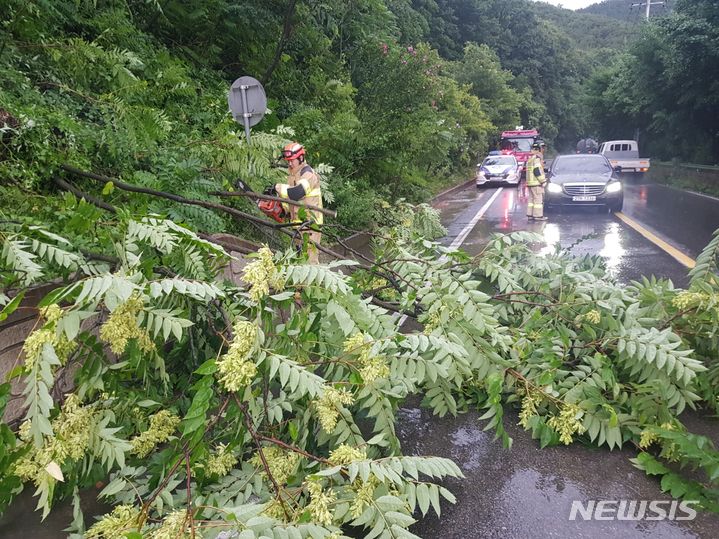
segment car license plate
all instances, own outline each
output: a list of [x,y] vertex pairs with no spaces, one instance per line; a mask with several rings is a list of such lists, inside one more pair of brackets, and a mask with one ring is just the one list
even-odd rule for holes
[[582,195],[584,196],[575,196],[571,199],[576,202],[585,202],[596,201],[596,196]]

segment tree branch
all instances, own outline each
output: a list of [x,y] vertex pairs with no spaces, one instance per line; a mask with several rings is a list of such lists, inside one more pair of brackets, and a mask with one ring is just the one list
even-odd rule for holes
[[282,34],[275,50],[272,62],[263,75],[260,80],[263,85],[266,84],[279,63],[283,51],[286,43],[292,31],[292,20],[294,16],[297,0],[289,0],[287,8],[285,11]]
[[70,192],[92,204],[100,208],[115,214],[118,212],[115,207],[79,189],[68,182],[58,177],[53,177],[53,182],[63,189]]
[[233,394],[234,399],[244,417],[246,427],[257,447],[258,454],[265,470],[267,476],[273,484],[276,494],[276,499],[280,504],[287,519],[289,522],[290,516],[284,501],[281,496],[281,490],[276,480],[271,472],[262,448],[258,434],[253,427],[247,407],[242,404],[237,396]]
[[[69,165],[64,164],[60,167],[71,173],[103,183],[112,182],[117,189],[164,198],[179,203],[204,207],[210,209],[222,211],[238,219],[273,229],[290,237],[294,236],[293,232],[285,229],[282,225],[263,219],[254,216],[228,206],[207,201],[186,198],[178,195],[126,183],[110,177],[81,170]],[[309,241],[321,251],[339,260],[345,259],[342,255],[333,251],[310,239]],[[367,265],[359,264],[365,269],[370,269]]]
[[244,191],[216,191],[208,193],[211,195],[223,197],[247,197],[262,200],[276,201],[285,204],[306,208],[310,210],[322,213],[331,217],[337,217],[337,212],[318,206],[308,204],[298,201],[267,195]]
[[64,164],[60,167],[73,174],[105,183],[112,182],[115,187],[126,191],[150,195],[189,205],[193,205],[226,212],[236,218],[272,228],[278,228],[274,223],[254,216],[228,206],[207,201],[186,198],[178,195],[126,183],[110,177],[81,170],[69,165]]
[[195,539],[196,535],[193,510],[192,509],[191,480],[190,453],[185,448],[186,476],[187,506],[186,520],[189,518],[191,531],[191,539]]

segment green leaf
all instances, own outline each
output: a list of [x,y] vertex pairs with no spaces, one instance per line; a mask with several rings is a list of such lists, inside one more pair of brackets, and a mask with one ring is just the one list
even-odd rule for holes
[[297,441],[299,434],[299,430],[296,421],[290,421],[288,424],[288,428],[290,435],[290,436],[293,441]]
[[196,374],[203,375],[207,375],[214,374],[217,370],[216,359],[210,359],[206,361],[199,367],[193,372]]
[[26,291],[21,291],[6,305],[3,308],[0,312],[0,323],[4,321],[18,308],[24,297]]
[[144,408],[148,408],[160,405],[161,403],[158,402],[150,399],[145,399],[138,402],[137,401],[137,405]]
[[114,495],[121,491],[127,485],[127,481],[123,478],[117,477],[110,482],[98,495],[98,497],[109,497]]
[[418,504],[423,516],[427,514],[430,506],[430,494],[428,485],[426,483],[422,483],[417,486],[416,493],[417,500]]
[[634,459],[632,459],[636,466],[645,471],[649,475],[663,475],[671,471],[668,468],[648,453],[642,452]]

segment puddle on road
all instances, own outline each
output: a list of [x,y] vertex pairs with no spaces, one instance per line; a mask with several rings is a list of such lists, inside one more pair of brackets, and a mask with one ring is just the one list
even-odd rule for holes
[[488,454],[487,447],[489,440],[484,434],[477,424],[476,426],[467,426],[458,428],[451,436],[452,444],[452,459],[456,462],[462,462],[462,469],[468,471],[478,469],[484,464],[484,456]]
[[[69,533],[62,531],[69,526],[73,519],[73,510],[70,500],[65,500],[56,504],[51,512],[45,520],[41,521],[41,512],[36,511],[37,498],[33,497],[34,488],[27,484],[25,490],[15,499],[11,505],[0,518],[0,539],[65,539]],[[98,489],[92,489],[81,492],[81,505],[85,518],[85,525],[89,528],[95,521],[92,515],[100,515],[112,510],[111,506],[97,501]]]
[[[633,538],[719,537],[719,516],[701,513],[694,521],[583,521],[580,515],[573,521],[568,520],[574,500],[586,504],[594,500],[672,500],[661,492],[658,482],[633,467],[628,459],[635,455],[631,450],[612,451],[590,448],[575,444],[570,446],[539,449],[538,443],[516,425],[517,417],[508,410],[505,427],[514,440],[512,450],[505,450],[498,441],[493,441],[494,431],[483,432],[476,412],[470,412],[456,417],[439,418],[409,402],[398,414],[397,429],[404,454],[442,456],[453,460],[459,465],[466,477],[460,480],[450,479],[443,483],[457,496],[458,502],[455,506],[443,502],[441,519],[429,514],[412,528],[413,533],[428,538],[521,537],[604,537],[612,535]],[[716,422],[701,418],[693,418],[708,429],[715,430]]]
[[[605,537],[616,533],[623,538],[636,537],[669,538],[698,537],[693,531],[682,529],[679,522],[621,521],[583,521],[580,515],[573,521],[569,520],[573,500],[579,500],[586,504],[590,498],[581,485],[552,474],[542,474],[533,469],[525,469],[514,473],[500,491],[500,513],[506,515],[515,529],[529,531],[537,528],[538,524],[544,522],[544,534],[533,534],[533,536],[578,537]],[[561,508],[560,515],[551,514],[551,507]],[[616,499],[622,499],[620,494]]]

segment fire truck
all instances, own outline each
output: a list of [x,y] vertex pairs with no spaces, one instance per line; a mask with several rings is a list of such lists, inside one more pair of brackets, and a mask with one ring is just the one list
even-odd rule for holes
[[540,140],[539,132],[534,129],[527,130],[521,129],[502,132],[499,147],[501,153],[514,155],[519,165],[522,177],[525,175],[525,165],[527,160],[531,153],[532,144],[536,141]]

